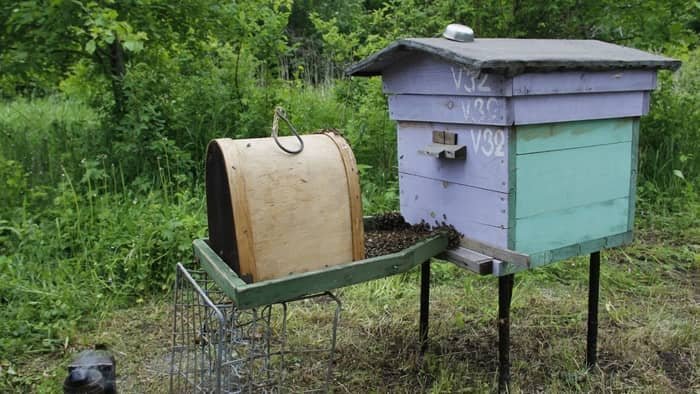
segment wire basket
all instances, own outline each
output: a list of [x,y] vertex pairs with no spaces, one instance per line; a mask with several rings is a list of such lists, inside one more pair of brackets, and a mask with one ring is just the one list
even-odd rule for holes
[[[288,308],[287,302],[244,310],[238,309],[203,269],[188,269],[177,263],[176,274],[170,378],[170,393],[264,393],[285,391],[286,359],[295,354],[286,349]],[[304,391],[328,391],[332,377],[333,357],[335,351],[336,335],[341,303],[332,293],[326,293],[300,298],[305,299],[320,296],[329,296],[336,304],[329,349],[324,350],[329,355],[322,389]],[[302,353],[308,354],[319,351],[304,349]]]

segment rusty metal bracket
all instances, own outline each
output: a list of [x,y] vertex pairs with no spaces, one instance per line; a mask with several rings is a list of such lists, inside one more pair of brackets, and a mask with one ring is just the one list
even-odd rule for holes
[[466,146],[462,145],[429,144],[417,152],[440,159],[449,159],[466,160],[467,154],[466,150]]
[[460,245],[465,248],[484,255],[509,263],[527,268],[530,268],[530,264],[531,260],[529,255],[503,248],[498,247],[465,237],[460,240]]
[[429,144],[417,152],[441,159],[451,159],[466,160],[467,155],[466,146],[464,145],[457,145],[457,134],[452,132],[436,130],[432,131],[432,144]]

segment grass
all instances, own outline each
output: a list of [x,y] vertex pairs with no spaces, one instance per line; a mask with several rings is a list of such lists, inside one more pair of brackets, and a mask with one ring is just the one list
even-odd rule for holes
[[[666,217],[645,220],[636,241],[628,247],[603,252],[601,281],[599,341],[599,367],[588,373],[585,368],[585,353],[588,263],[585,256],[517,275],[512,305],[512,391],[517,392],[598,392],[691,393],[700,390],[700,306],[700,228],[697,215],[684,233],[669,229]],[[497,282],[494,278],[474,276],[448,264],[434,262],[432,270],[430,346],[422,361],[417,354],[418,271],[337,290],[343,303],[334,379],[335,392],[491,392],[496,383],[497,357]],[[119,387],[122,392],[167,392],[167,358],[171,323],[170,298],[157,296],[140,305],[108,314],[93,328],[81,332],[62,351],[20,359],[11,364],[16,374],[8,377],[38,391],[57,391],[67,363],[75,351],[98,344],[108,344],[118,361]],[[322,302],[304,301],[290,309],[289,347],[299,349],[323,345],[331,326],[332,306]],[[287,380],[296,390],[319,386],[323,375],[298,368]],[[6,364],[3,378],[8,379]]]
[[0,149],[0,158],[13,159],[21,163],[30,176],[30,185],[55,184],[60,181],[62,173],[68,171],[70,175],[78,174],[82,160],[95,158],[94,152],[98,152],[103,141],[102,132],[102,121],[94,109],[76,100],[59,97],[52,97],[45,99],[30,100],[26,99],[17,99],[10,102],[0,102],[0,135],[3,139]]

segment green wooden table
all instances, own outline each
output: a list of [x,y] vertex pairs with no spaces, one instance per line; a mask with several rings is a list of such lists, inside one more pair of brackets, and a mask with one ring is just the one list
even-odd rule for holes
[[198,239],[193,242],[195,258],[211,278],[235,304],[238,309],[248,309],[293,300],[303,296],[325,292],[334,289],[402,273],[442,253],[447,249],[448,241],[445,235],[436,235],[399,252],[382,256],[351,262],[322,269],[254,283],[246,283],[211,249],[206,239]]

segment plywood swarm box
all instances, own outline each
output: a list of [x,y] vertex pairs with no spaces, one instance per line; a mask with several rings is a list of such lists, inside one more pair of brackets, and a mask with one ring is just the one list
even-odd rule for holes
[[[333,133],[303,135],[304,149],[300,154],[290,154],[282,151],[271,138],[245,139],[217,139],[210,142],[207,152],[206,171],[207,210],[209,230],[209,245],[246,283],[257,282],[315,270],[364,258],[362,213],[358,171],[352,151],[347,143],[340,135]],[[290,147],[297,143],[295,137],[280,137],[279,142]]]
[[[648,112],[650,92],[656,87],[656,71],[661,68],[677,69],[681,62],[633,49],[593,40],[478,39],[469,42],[461,42],[440,38],[413,38],[398,41],[350,68],[348,74],[358,76],[382,75],[384,92],[388,95],[390,118],[398,122],[398,150],[401,212],[410,223],[443,221],[453,225],[468,238],[493,246],[529,255],[531,267],[631,242],[634,219],[639,125],[639,117]],[[494,275],[504,275],[523,268],[505,263],[494,265]]]

